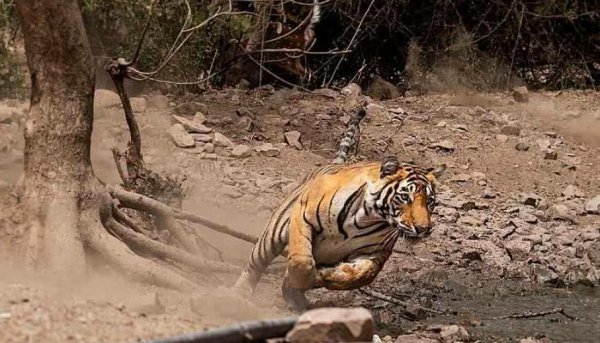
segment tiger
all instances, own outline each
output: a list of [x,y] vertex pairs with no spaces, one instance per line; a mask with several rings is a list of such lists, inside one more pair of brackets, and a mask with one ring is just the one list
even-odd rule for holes
[[259,240],[254,246],[246,267],[235,283],[234,290],[243,294],[253,293],[264,271],[277,256],[287,256],[286,269],[282,286],[282,292],[287,308],[294,312],[301,312],[310,307],[305,295],[308,290],[319,288],[334,290],[352,290],[371,284],[388,260],[399,237],[416,240],[430,235],[432,228],[432,212],[436,204],[435,188],[438,180],[446,168],[445,164],[426,169],[407,163],[402,163],[394,156],[387,156],[380,162],[360,162],[346,165],[342,164],[325,165],[308,174],[284,200],[274,212]]

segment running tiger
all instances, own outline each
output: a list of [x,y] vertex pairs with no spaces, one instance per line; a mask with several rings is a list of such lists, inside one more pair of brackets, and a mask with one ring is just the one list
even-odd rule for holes
[[435,183],[445,169],[445,165],[428,169],[398,162],[397,157],[386,157],[382,163],[361,163],[350,165],[330,165],[322,167],[305,177],[301,184],[287,197],[274,213],[260,239],[253,248],[248,265],[235,284],[235,289],[253,292],[263,272],[273,260],[287,249],[287,267],[282,289],[287,306],[294,311],[301,311],[307,308],[306,290],[324,287],[331,290],[351,290],[370,284],[375,278],[391,254],[394,244],[400,236],[417,239],[429,235],[432,229],[431,214],[435,205]]

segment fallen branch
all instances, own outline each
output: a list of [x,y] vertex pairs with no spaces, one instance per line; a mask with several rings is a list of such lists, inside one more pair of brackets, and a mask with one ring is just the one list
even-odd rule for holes
[[179,219],[188,221],[202,225],[214,230],[254,244],[258,241],[258,237],[243,233],[232,229],[223,224],[217,223],[206,218],[187,212],[170,207],[154,199],[135,193],[111,186],[107,186],[111,196],[119,200],[122,206],[138,210],[146,211],[161,216],[170,216]]
[[297,321],[297,317],[286,318],[267,320],[241,322],[231,326],[190,334],[169,338],[159,339],[145,342],[148,343],[200,343],[225,342],[229,343],[246,342],[263,342],[268,339],[274,338],[283,337],[291,330]]
[[532,318],[541,317],[554,314],[559,314],[571,320],[577,320],[577,318],[566,313],[563,308],[556,308],[551,310],[538,312],[530,312],[530,311],[522,313],[517,313],[509,315],[499,317],[495,317],[492,319],[525,319]]
[[[379,292],[363,288],[359,288],[359,292],[365,295],[371,296],[373,297],[399,306],[406,307],[409,305],[408,303],[399,299],[383,294]],[[416,305],[419,309],[425,312],[439,315],[448,313],[448,310],[439,310],[428,308],[418,305]],[[406,318],[411,320],[413,318]]]

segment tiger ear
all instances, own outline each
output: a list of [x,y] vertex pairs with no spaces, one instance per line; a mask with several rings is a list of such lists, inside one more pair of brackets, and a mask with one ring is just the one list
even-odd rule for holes
[[386,156],[383,161],[380,170],[380,178],[384,178],[384,177],[395,174],[399,170],[400,166],[400,164],[396,156]]
[[436,182],[444,173],[446,169],[446,165],[444,163],[433,168],[430,168],[426,170],[427,174],[427,178],[432,182]]

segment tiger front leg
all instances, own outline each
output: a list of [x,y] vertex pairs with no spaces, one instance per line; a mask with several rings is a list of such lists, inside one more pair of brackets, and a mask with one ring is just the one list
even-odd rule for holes
[[315,288],[323,287],[332,290],[349,290],[356,289],[371,284],[382,268],[381,264],[371,257],[360,257],[348,262],[341,263],[334,267],[318,268],[314,285]]
[[298,312],[305,310],[308,304],[304,294],[307,290],[313,288],[316,273],[315,262],[312,253],[312,239],[313,233],[310,226],[303,220],[303,216],[301,215],[294,215],[290,224],[287,263],[287,269],[282,289],[284,298],[289,309]]

